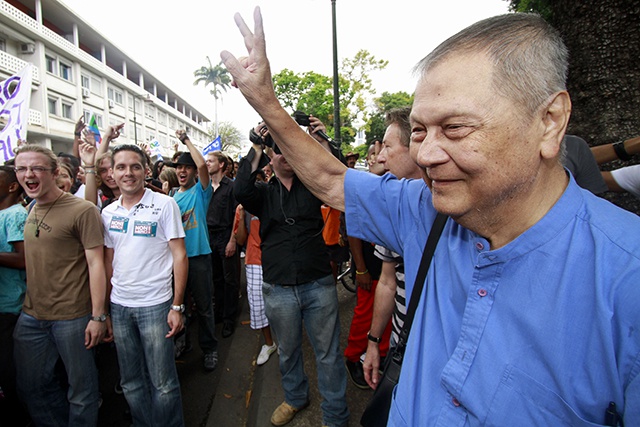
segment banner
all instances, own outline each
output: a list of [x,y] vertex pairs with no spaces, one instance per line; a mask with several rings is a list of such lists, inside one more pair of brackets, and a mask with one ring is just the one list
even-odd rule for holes
[[15,156],[14,149],[18,147],[18,140],[26,141],[32,78],[32,64],[27,64],[19,73],[8,78],[0,83],[0,119],[5,126],[0,131],[0,158],[3,163]]
[[162,154],[161,146],[158,140],[152,140],[149,145],[150,155],[151,157],[155,156],[159,159],[163,157]]
[[217,151],[221,151],[222,147],[221,142],[221,136],[219,135],[206,147],[204,148],[203,153],[202,151],[203,156],[211,152]]

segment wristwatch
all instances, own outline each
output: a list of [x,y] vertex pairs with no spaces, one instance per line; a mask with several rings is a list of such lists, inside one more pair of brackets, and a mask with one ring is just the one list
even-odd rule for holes
[[367,335],[368,340],[379,344],[380,343],[382,339],[378,337],[375,337],[369,332]]
[[185,305],[183,304],[179,304],[181,305],[171,305],[171,310],[177,311],[181,313],[184,313],[185,309]]
[[102,314],[98,316],[92,316],[90,319],[90,320],[98,322],[105,322],[107,317],[107,314]]

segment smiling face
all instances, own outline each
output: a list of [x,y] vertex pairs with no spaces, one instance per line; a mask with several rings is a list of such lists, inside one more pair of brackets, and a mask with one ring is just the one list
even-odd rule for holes
[[520,106],[497,94],[492,84],[493,70],[491,63],[483,54],[458,53],[445,58],[429,70],[422,78],[417,87],[411,117],[411,156],[423,170],[424,177],[433,194],[433,204],[438,211],[459,219],[469,215],[499,220],[509,215],[508,208],[515,206],[532,189],[534,182],[538,177],[541,165],[540,144],[536,142],[539,120],[535,120],[532,114],[523,114]]
[[188,165],[176,165],[176,172],[178,179],[179,184],[182,188],[187,189],[191,187],[195,184],[196,174],[197,176],[197,170],[194,166]]
[[420,178],[420,169],[413,160],[410,155],[409,147],[403,143],[400,125],[396,123],[392,123],[387,128],[384,136],[382,148],[377,157],[377,162],[383,165],[384,169],[399,178]]
[[144,192],[146,169],[142,162],[141,156],[135,152],[126,150],[122,150],[115,153],[113,158],[114,162],[113,171],[113,177],[123,196],[141,196]]
[[59,188],[65,192],[69,192],[72,186],[73,182],[71,177],[71,173],[68,168],[62,166],[59,168],[59,172],[56,178],[56,184]]
[[[49,157],[43,153],[33,152],[23,152],[16,155],[15,164],[17,177],[21,185],[29,197],[35,199],[40,203],[45,203],[52,202],[60,195],[60,191],[56,185],[56,177],[58,174],[58,168],[54,168]],[[42,172],[34,172],[32,168],[42,168]],[[17,172],[23,167],[28,168],[23,172]]]
[[113,176],[112,163],[111,158],[105,157],[107,158],[102,159],[98,166],[97,173],[101,180],[106,186],[112,190],[117,190],[118,188]]

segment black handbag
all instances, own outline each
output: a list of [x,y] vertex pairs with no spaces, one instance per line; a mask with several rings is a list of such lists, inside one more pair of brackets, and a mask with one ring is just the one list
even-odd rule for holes
[[448,217],[442,214],[438,214],[435,219],[426,243],[412,293],[405,320],[396,347],[386,356],[384,371],[380,381],[361,418],[360,422],[363,427],[383,427],[387,425],[393,391],[398,382],[408,337],[416,310],[426,281],[426,277],[435,249]]

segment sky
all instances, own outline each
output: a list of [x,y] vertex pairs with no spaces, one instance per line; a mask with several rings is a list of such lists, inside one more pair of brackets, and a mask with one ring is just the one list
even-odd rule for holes
[[[219,63],[221,50],[228,50],[237,57],[247,53],[233,17],[237,11],[253,29],[253,8],[259,4],[263,16],[268,57],[274,74],[286,68],[296,73],[312,71],[329,76],[333,75],[332,0],[184,0],[180,1],[158,0],[60,0],[90,25],[135,60],[154,76],[194,106],[213,122],[215,118],[214,98],[202,84],[195,86],[193,72],[201,66],[207,65],[206,56],[210,57],[213,64]],[[335,0],[336,11],[338,59],[351,58],[361,49],[365,49],[376,58],[390,61],[385,69],[371,74],[376,93],[404,91],[413,94],[416,80],[412,73],[414,65],[445,39],[478,20],[507,12],[508,3],[504,0],[396,0],[392,1],[370,0]],[[236,88],[229,88],[218,102],[218,122],[228,121],[246,134],[260,119]]]

